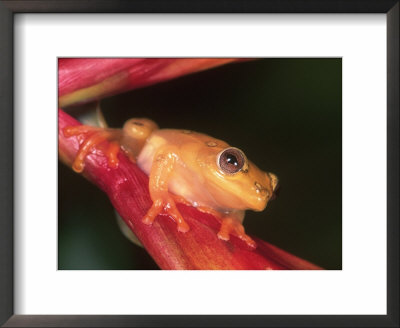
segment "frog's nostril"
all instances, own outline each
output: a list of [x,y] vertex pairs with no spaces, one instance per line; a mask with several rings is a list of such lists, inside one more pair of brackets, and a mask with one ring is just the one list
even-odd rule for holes
[[254,183],[256,192],[262,196],[262,197],[266,199],[270,198],[270,192],[267,188],[263,186],[259,183],[257,181]]

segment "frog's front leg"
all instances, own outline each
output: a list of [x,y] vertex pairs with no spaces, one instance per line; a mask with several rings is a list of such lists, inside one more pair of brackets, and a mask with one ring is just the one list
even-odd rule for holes
[[178,159],[177,152],[173,146],[164,146],[155,155],[153,160],[149,178],[149,191],[153,204],[144,217],[142,221],[146,224],[152,224],[158,214],[164,211],[174,219],[177,224],[178,231],[185,232],[189,231],[189,225],[184,220],[177,208],[174,199],[169,193],[168,188],[168,184],[175,165]]
[[245,211],[241,210],[242,211],[234,211],[230,213],[226,216],[222,217],[221,225],[220,229],[218,233],[218,238],[226,241],[230,239],[228,235],[232,234],[236,236],[245,242],[251,247],[256,247],[255,241],[245,233],[245,230],[242,224],[245,215]]
[[245,233],[245,230],[242,224],[245,214],[245,210],[234,210],[228,213],[224,214],[216,210],[206,207],[200,206],[196,208],[202,212],[210,214],[218,218],[221,222],[221,226],[217,235],[219,239],[226,241],[230,240],[230,233],[236,236],[247,244],[251,247],[255,248],[256,244],[254,240]]

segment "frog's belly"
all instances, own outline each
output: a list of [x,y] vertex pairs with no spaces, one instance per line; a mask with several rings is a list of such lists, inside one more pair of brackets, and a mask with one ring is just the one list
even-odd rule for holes
[[201,206],[211,208],[223,212],[230,210],[221,208],[209,192],[204,184],[203,179],[192,172],[185,171],[180,173],[178,168],[178,172],[174,173],[170,181],[168,186],[171,193],[181,196],[195,207]]
[[151,144],[147,143],[143,148],[139,155],[137,159],[137,164],[141,170],[145,172],[148,176],[150,173],[151,167],[153,160],[155,152],[155,147]]

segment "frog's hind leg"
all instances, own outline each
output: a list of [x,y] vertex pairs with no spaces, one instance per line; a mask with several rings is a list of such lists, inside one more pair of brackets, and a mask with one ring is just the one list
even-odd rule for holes
[[143,118],[134,118],[127,121],[124,125],[122,131],[121,145],[123,150],[125,151],[129,158],[133,159],[137,158],[145,143],[147,139],[153,131],[159,129],[156,123],[149,119]]
[[119,143],[115,141],[121,138],[121,131],[114,129],[106,129],[84,125],[76,126],[65,127],[63,130],[65,137],[80,136],[84,137],[72,166],[73,170],[78,173],[82,172],[84,168],[84,161],[91,151],[97,146],[106,140],[110,141],[110,145],[104,150],[104,154],[108,159],[108,163],[110,167],[114,168],[118,166],[118,162],[117,155],[120,148]]
[[114,141],[110,142],[109,146],[106,151],[106,153],[105,153],[108,159],[108,163],[111,168],[117,168],[118,166],[118,153],[120,149],[120,145],[118,142]]

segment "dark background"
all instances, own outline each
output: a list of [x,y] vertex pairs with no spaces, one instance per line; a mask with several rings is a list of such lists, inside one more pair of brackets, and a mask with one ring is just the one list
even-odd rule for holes
[[[281,248],[327,269],[342,269],[342,263],[342,105],[342,59],[333,58],[313,59],[265,59],[228,65],[176,79],[102,100],[101,107],[107,121],[111,127],[121,127],[126,120],[132,117],[148,117],[157,122],[161,128],[189,129],[208,134],[243,150],[249,159],[262,169],[277,174],[281,186],[278,198],[269,204],[265,211],[256,213],[247,210],[244,223],[247,233],[255,235]],[[131,243],[119,231],[112,206],[105,195],[93,185],[64,165],[59,164],[59,237],[58,260],[59,269],[158,269],[156,265],[143,249]],[[78,114],[78,109],[68,109],[71,114]]]

